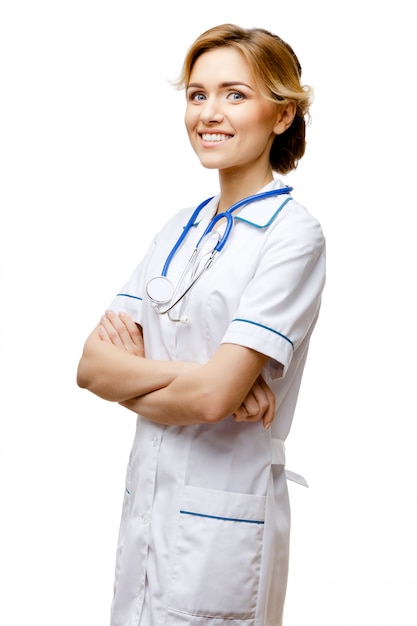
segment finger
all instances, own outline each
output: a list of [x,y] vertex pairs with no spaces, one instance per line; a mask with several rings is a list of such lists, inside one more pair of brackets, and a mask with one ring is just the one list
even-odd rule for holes
[[128,313],[122,311],[118,313],[119,320],[120,319],[126,328],[127,330],[131,335],[133,337],[139,334],[140,334],[139,331],[138,327],[136,323]]
[[265,413],[268,407],[270,400],[267,391],[270,391],[265,384],[264,385],[259,377],[252,387],[247,399],[245,399],[245,404],[251,416],[256,417],[256,419],[261,419]]
[[248,417],[248,413],[247,411],[244,403],[242,403],[242,404],[233,415],[234,421],[239,422],[246,421]]
[[263,416],[263,425],[265,429],[269,429],[271,426],[275,416],[276,400],[275,395],[267,384],[261,376],[260,376],[258,380],[260,385],[264,391],[266,397],[268,401],[268,405],[266,410]]
[[144,347],[143,336],[140,328],[136,322],[125,312],[120,312],[119,317],[125,326],[130,338],[131,345],[130,346],[131,350],[140,356],[144,356]]
[[246,419],[246,421],[256,422],[262,419],[264,428],[267,429],[271,426],[275,413],[275,396],[270,388],[261,376],[260,376],[251,389],[250,393],[245,400],[245,405],[250,415]]
[[140,328],[129,315],[123,312],[118,313],[119,319],[123,326],[118,328],[119,336],[120,336],[126,350],[135,355],[144,357],[144,345],[142,333]]
[[[120,314],[110,310],[105,313],[104,319],[106,323],[106,329],[111,339],[112,343],[132,353],[137,353],[140,351],[132,339],[129,328],[127,327],[126,322],[128,323],[133,331],[132,324],[134,324],[136,333],[138,330],[136,324],[131,320],[130,316],[127,316],[126,321],[121,318]],[[143,344],[140,347],[141,350],[143,348]]]
[[100,323],[98,327],[98,333],[101,340],[106,342],[111,343],[110,337],[109,336],[104,326]]
[[275,410],[274,405],[270,405],[264,415],[262,419],[263,423],[263,426],[265,430],[269,429],[271,426],[275,416]]
[[234,415],[236,421],[247,421],[254,422],[262,419],[264,413],[266,408],[266,401],[263,390],[256,381],[245,398],[244,401]]
[[241,406],[239,408],[234,415],[235,421],[241,422],[243,421],[252,422],[256,422],[262,419],[267,407],[267,403],[266,398],[262,389],[255,389],[253,386]]
[[259,417],[262,402],[262,398],[259,397],[262,392],[252,388],[246,397],[242,406],[244,408],[246,415],[246,419],[250,418]]
[[124,347],[122,340],[117,330],[114,325],[113,320],[106,314],[101,317],[100,323],[102,327],[107,335],[109,341],[115,345],[120,347]]

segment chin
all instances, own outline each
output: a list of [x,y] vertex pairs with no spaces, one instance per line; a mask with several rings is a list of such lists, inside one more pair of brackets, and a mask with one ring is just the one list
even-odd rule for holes
[[197,154],[198,157],[202,166],[207,169],[216,169],[220,170],[228,167],[228,166],[214,155],[205,155]]
[[203,162],[205,161],[200,161],[202,166],[206,169],[211,170],[216,170],[221,169],[218,165],[214,165],[209,163]]

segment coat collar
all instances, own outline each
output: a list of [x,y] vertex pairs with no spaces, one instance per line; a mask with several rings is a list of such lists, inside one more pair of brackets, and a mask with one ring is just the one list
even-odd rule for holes
[[[286,194],[281,196],[279,195],[265,198],[242,207],[235,215],[235,220],[244,222],[255,227],[260,229],[267,228],[275,219],[281,210],[291,198],[290,194]],[[275,189],[280,189],[286,186],[279,179],[275,179],[271,183],[262,188],[259,193]]]
[[[290,194],[281,195],[268,197],[245,205],[239,209],[233,214],[236,221],[240,221],[246,223],[259,229],[267,228],[275,219],[279,213],[291,198]],[[259,193],[275,189],[280,189],[287,186],[282,183],[278,178],[273,181],[261,189]],[[220,193],[207,204],[207,212],[214,211],[213,207],[217,207],[220,197]]]

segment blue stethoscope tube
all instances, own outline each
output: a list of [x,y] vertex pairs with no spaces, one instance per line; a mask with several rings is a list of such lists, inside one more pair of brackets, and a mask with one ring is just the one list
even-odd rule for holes
[[[191,229],[195,225],[201,210],[211,201],[213,197],[204,200],[194,211],[168,256],[163,267],[161,275],[150,279],[146,288],[148,296],[158,313],[162,315],[167,313],[179,303],[210,265],[215,255],[223,249],[231,232],[234,222],[233,213],[244,205],[269,197],[288,194],[292,191],[293,187],[283,187],[283,188],[271,190],[247,197],[234,204],[225,211],[214,216],[198,241],[176,289],[172,284],[167,275],[171,262]],[[226,219],[226,226],[223,234],[218,236],[218,240],[206,262],[187,288],[178,296],[180,285],[188,267],[196,256],[200,245],[203,239],[212,232],[217,223],[222,219]],[[169,304],[168,308],[162,310],[158,307]]]
[[[225,231],[213,250],[219,253],[226,243],[233,225],[233,212],[245,205],[261,199],[273,196],[289,194],[294,189],[291,187],[283,187],[283,188],[271,190],[252,195],[241,200],[231,206],[225,212],[215,215],[196,245],[197,249],[203,238],[212,231],[217,222],[224,218],[228,221]],[[195,224],[198,217],[201,211],[213,198],[214,196],[203,201],[195,210],[184,228],[182,233],[169,254],[166,260],[162,271],[161,276],[167,276],[169,267],[172,260],[190,230]]]

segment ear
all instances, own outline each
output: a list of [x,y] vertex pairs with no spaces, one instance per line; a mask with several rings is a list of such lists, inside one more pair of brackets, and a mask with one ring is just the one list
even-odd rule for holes
[[273,131],[277,135],[284,133],[291,125],[294,119],[296,112],[296,104],[294,101],[290,101],[281,107],[279,111]]

